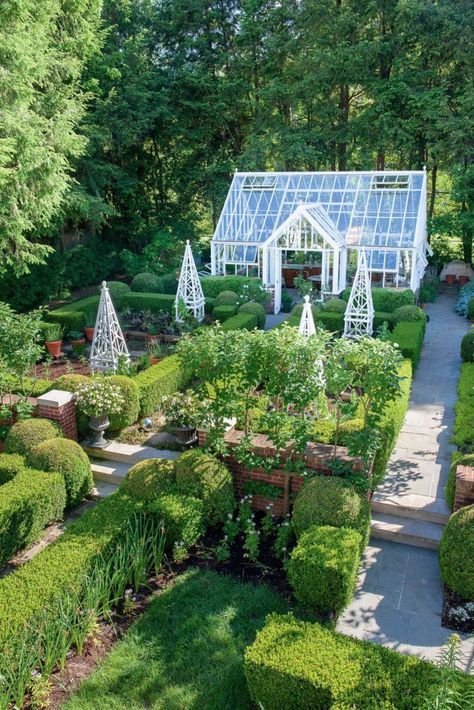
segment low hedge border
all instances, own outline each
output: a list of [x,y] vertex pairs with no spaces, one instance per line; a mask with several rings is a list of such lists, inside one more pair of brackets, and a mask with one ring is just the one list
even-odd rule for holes
[[434,665],[411,655],[404,655],[379,645],[345,636],[317,624],[296,619],[292,614],[283,615],[271,614],[267,618],[265,627],[259,631],[253,644],[246,649],[244,668],[250,694],[255,703],[266,710],[279,710],[283,708],[316,708],[323,710],[330,708],[358,708],[366,710],[421,710],[427,707],[427,699],[433,698],[442,682],[441,670]]
[[156,314],[162,312],[173,314],[174,310],[175,296],[170,294],[139,292],[131,292],[124,295],[122,299],[122,307],[129,308],[133,311],[137,311],[148,310]]
[[[415,297],[413,291],[409,289],[405,289],[379,288],[376,287],[371,289],[374,310],[383,312],[392,313],[399,307],[407,305],[415,305]],[[347,287],[339,297],[348,302],[351,289],[351,287]]]
[[58,308],[48,312],[45,317],[47,321],[60,324],[64,328],[65,333],[76,330],[82,330],[84,323],[84,313],[98,307],[100,298],[99,295],[94,295],[63,305]]
[[23,456],[16,454],[2,453],[0,456],[0,486],[12,480],[24,467],[24,460]]
[[62,519],[66,503],[66,493],[64,480],[62,475],[58,473],[47,473],[29,468],[23,467],[11,480],[0,487],[0,565],[4,564],[17,552],[24,547],[36,541],[41,535],[45,527],[51,522]]
[[165,358],[159,363],[137,374],[133,379],[138,387],[139,391],[140,405],[140,416],[146,416],[151,414],[156,411],[163,396],[173,394],[183,388],[189,383],[189,379],[181,369],[177,355],[175,355]]
[[461,508],[451,516],[443,531],[440,549],[440,567],[443,580],[448,586],[452,590],[468,601],[474,601],[474,505],[469,505]]
[[228,305],[224,304],[215,306],[212,312],[213,319],[222,323],[231,318],[237,314],[237,305]]
[[425,321],[409,321],[397,323],[392,333],[390,334],[389,339],[392,343],[397,344],[404,358],[411,359],[414,371],[419,362],[426,326]]
[[462,453],[469,453],[474,452],[474,363],[464,363],[461,368],[461,372],[458,384],[458,399],[455,406],[455,413],[453,442],[460,448]]
[[226,331],[235,330],[242,330],[240,329],[251,330],[257,328],[257,316],[252,313],[238,313],[238,314],[226,320],[222,325],[222,330]]

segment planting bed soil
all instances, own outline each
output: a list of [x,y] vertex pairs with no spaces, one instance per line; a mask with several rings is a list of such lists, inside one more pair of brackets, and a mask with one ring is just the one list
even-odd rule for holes
[[64,375],[72,374],[90,375],[89,364],[84,364],[78,361],[70,360],[66,357],[62,358],[52,362],[50,366],[45,366],[42,364],[38,364],[35,368],[35,377],[54,380]]
[[442,614],[442,626],[462,633],[466,633],[470,634],[474,633],[474,602],[468,602],[459,595],[451,590],[445,585],[444,590],[444,594]]

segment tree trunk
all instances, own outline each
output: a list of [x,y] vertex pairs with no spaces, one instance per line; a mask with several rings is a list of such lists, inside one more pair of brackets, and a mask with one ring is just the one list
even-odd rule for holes
[[431,220],[433,216],[434,212],[435,201],[436,195],[437,179],[438,167],[437,163],[435,162],[432,169],[431,174],[431,191],[428,210],[428,219]]

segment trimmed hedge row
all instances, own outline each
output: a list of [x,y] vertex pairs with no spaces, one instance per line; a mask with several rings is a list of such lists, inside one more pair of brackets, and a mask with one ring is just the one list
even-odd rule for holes
[[97,294],[63,305],[58,308],[48,312],[45,317],[47,321],[60,324],[64,329],[66,333],[72,331],[82,330],[84,323],[84,313],[93,309],[97,310],[100,298]]
[[143,292],[145,293],[130,292],[123,297],[122,302],[122,306],[125,308],[129,308],[133,311],[138,311],[147,310],[156,314],[161,312],[165,312],[170,314],[174,314],[174,310],[175,296],[170,294],[154,293]]
[[212,317],[217,321],[223,323],[230,318],[237,314],[237,305],[230,305],[224,304],[222,305],[216,305],[212,312]]
[[356,530],[343,527],[321,526],[314,525],[301,535],[286,566],[290,582],[297,600],[318,614],[327,614],[333,612],[337,615],[350,603],[355,587],[360,555],[362,536]]
[[226,331],[233,330],[241,330],[239,329],[252,330],[257,328],[257,316],[253,313],[238,313],[238,314],[226,320],[222,325],[222,330]]
[[10,481],[0,487],[0,565],[4,564],[19,550],[37,540],[48,523],[62,518],[66,502],[66,493],[64,479],[60,473],[48,473],[23,466]]
[[0,456],[0,486],[13,479],[24,467],[24,459],[21,455],[17,454],[2,453]]
[[10,429],[5,440],[5,449],[6,453],[15,454],[22,456],[28,456],[35,446],[47,440],[63,436],[62,430],[56,423],[48,419],[38,418],[33,418],[22,421],[16,422]]
[[457,512],[452,515],[444,529],[440,549],[440,565],[442,577],[448,586],[466,600],[474,601],[474,505],[461,507]]
[[401,383],[401,391],[398,397],[387,405],[379,427],[381,437],[381,441],[375,456],[372,473],[372,491],[376,488],[385,476],[388,460],[394,447],[399,433],[403,424],[409,401],[412,379],[412,364],[409,359],[405,359],[401,364],[399,370],[399,376],[402,378]]
[[234,276],[209,276],[201,279],[202,288],[205,296],[215,298],[223,291],[232,291],[236,293],[240,296],[244,294],[249,289],[257,289],[262,286],[262,280],[256,277]]
[[276,710],[294,708],[327,710],[331,708],[355,708],[367,710],[421,710],[427,707],[427,698],[432,698],[441,684],[441,674],[439,668],[412,655],[404,655],[378,645],[348,637],[316,624],[296,619],[292,614],[282,615],[272,614],[267,619],[265,627],[257,633],[256,641],[246,649],[244,668],[250,694],[255,703],[266,710]]
[[173,394],[186,386],[189,381],[187,377],[181,369],[177,355],[173,355],[164,359],[159,363],[137,374],[133,379],[139,389],[140,409],[140,416],[146,416],[151,414],[156,411],[163,396]]
[[[392,313],[399,307],[407,305],[415,305],[415,299],[413,291],[409,289],[404,290],[387,288],[372,288],[372,297],[374,310],[377,311]],[[351,289],[350,287],[346,287],[339,297],[348,302]]]
[[419,321],[401,322],[397,323],[393,331],[389,336],[389,340],[393,343],[398,345],[403,357],[411,360],[415,371],[419,361],[425,333],[425,321],[421,320]]
[[255,315],[257,320],[257,326],[259,329],[263,329],[265,325],[266,317],[265,309],[261,304],[253,302],[249,302],[240,306],[238,313],[251,313]]
[[455,414],[453,442],[460,448],[463,453],[467,453],[474,452],[474,363],[464,363],[461,368],[461,372],[458,384],[458,399],[455,406]]

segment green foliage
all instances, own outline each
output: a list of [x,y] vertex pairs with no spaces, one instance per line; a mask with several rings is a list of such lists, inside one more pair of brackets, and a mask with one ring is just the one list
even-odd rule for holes
[[424,321],[416,321],[412,322],[403,322],[397,323],[393,331],[388,338],[390,342],[397,345],[403,357],[411,360],[414,371],[418,365],[425,332],[425,325]]
[[[311,427],[311,436],[313,441],[322,444],[334,444],[336,433],[336,422],[332,419],[316,419]],[[358,418],[341,421],[339,427],[339,445],[343,446],[347,446],[350,442],[352,434],[363,430],[363,420]]]
[[80,503],[91,489],[93,484],[90,462],[87,455],[77,443],[68,439],[56,438],[44,441],[33,448],[26,460],[28,466],[43,471],[60,473],[64,479],[67,497],[67,506],[71,507]]
[[24,459],[21,455],[17,454],[0,453],[0,486],[14,478],[18,473],[24,469]]
[[205,300],[205,314],[207,315],[211,315],[213,310],[215,306],[215,298],[210,297],[206,297]]
[[164,293],[164,286],[163,282],[159,277],[152,273],[145,272],[137,274],[133,279],[131,283],[131,289],[133,292],[156,293]]
[[367,710],[425,710],[427,700],[440,685],[440,671],[435,666],[412,655],[405,655],[372,643],[342,635],[318,624],[296,619],[291,613],[285,616],[273,615],[268,617],[264,629],[258,632],[255,642],[247,648],[245,655],[245,673],[252,700],[266,709],[293,708],[297,697],[298,707],[325,710],[331,708],[358,708]]
[[315,525],[311,527],[299,537],[297,545],[292,552],[286,567],[290,583],[297,600],[304,605],[319,614],[333,612],[338,615],[350,602],[355,586],[362,542],[362,537],[356,530],[343,527],[319,526]]
[[222,323],[231,318],[237,314],[237,305],[216,305],[212,311],[212,315],[213,319]]
[[252,313],[238,313],[238,314],[224,321],[222,325],[222,331],[239,330],[245,330],[250,331],[257,328],[257,316]]
[[46,315],[47,320],[53,323],[58,323],[63,326],[65,331],[82,330],[85,319],[85,313],[94,310],[96,315],[99,302],[99,296],[90,296],[61,306],[58,308],[48,312]]
[[163,526],[166,538],[166,548],[173,552],[174,559],[179,560],[184,559],[188,551],[203,534],[205,528],[202,501],[190,495],[167,493],[157,497],[150,502],[148,509]]
[[[107,281],[107,287],[113,304],[117,310],[121,308],[123,296],[130,292],[130,287],[126,284],[120,281]],[[100,286],[99,289],[100,292]]]
[[464,336],[461,342],[461,357],[464,362],[474,363],[474,330]]
[[[15,313],[7,304],[0,302],[0,365],[6,368],[18,381],[21,386],[40,357],[43,351],[41,339],[41,315],[39,311],[24,315]],[[1,147],[0,149],[0,177],[1,175]],[[0,223],[1,221],[1,206],[0,208]],[[0,239],[0,253],[2,248]]]
[[135,380],[130,377],[122,375],[113,375],[106,378],[111,385],[118,387],[125,403],[122,407],[120,414],[113,414],[109,416],[110,428],[113,431],[119,431],[124,428],[133,424],[137,421],[139,414],[140,407],[139,388]]
[[397,308],[393,313],[395,323],[404,322],[417,321],[421,321],[426,322],[426,315],[422,309],[416,306],[412,305],[405,305]]
[[446,499],[451,509],[452,509],[454,505],[456,486],[456,470],[458,465],[464,465],[474,467],[474,453],[468,454],[463,454],[457,450],[452,455],[452,459],[445,491]]
[[175,479],[173,462],[161,459],[148,459],[135,464],[128,472],[126,477],[121,484],[121,490],[136,499],[150,502],[161,496],[173,491]]
[[175,461],[176,486],[178,491],[202,500],[204,517],[211,524],[224,522],[229,514],[233,512],[235,505],[232,476],[226,466],[213,455],[198,449],[194,449],[184,453]]
[[347,306],[347,302],[342,299],[338,298],[331,298],[325,302],[323,308],[324,312],[340,313],[344,314]]
[[436,301],[438,294],[435,284],[424,284],[420,286],[419,293],[419,303],[423,304]]
[[233,276],[211,276],[200,279],[205,297],[216,297],[223,291],[232,291],[238,295],[241,303],[246,302],[253,301],[264,304],[268,301],[269,296],[262,284],[262,280],[255,277]]
[[178,281],[176,275],[176,271],[172,271],[168,273],[160,274],[160,279],[162,283],[163,287],[163,293],[175,295],[177,291]]
[[462,507],[451,516],[443,531],[440,552],[440,563],[442,578],[449,588],[456,592],[466,600],[474,601],[474,505]]
[[257,328],[263,329],[265,325],[266,318],[265,309],[261,304],[257,303],[250,302],[246,303],[239,307],[238,312],[239,314],[244,313],[251,313],[255,315],[257,320]]
[[474,417],[474,363],[463,363],[461,370],[461,374],[458,383],[458,399],[455,406],[455,414],[453,442],[464,452],[468,453],[474,451],[474,429],[473,425]]
[[177,355],[173,355],[164,359],[159,363],[139,373],[133,378],[139,389],[140,405],[140,416],[147,416],[156,411],[159,407],[160,402],[163,396],[173,394],[188,385],[189,379],[180,365]]
[[394,318],[394,314],[390,313],[380,312],[375,312],[373,320],[373,330],[375,334],[379,328],[382,327],[384,322],[386,322],[389,330],[392,330],[395,324]]
[[45,526],[50,522],[61,519],[66,503],[66,495],[64,479],[59,473],[46,473],[23,467],[11,480],[0,487],[0,565],[5,564],[17,551],[30,544],[39,538]]
[[[414,293],[409,289],[376,288],[372,288],[372,295],[374,310],[377,311],[392,313],[399,307],[407,305],[415,305]],[[341,295],[341,298],[347,302],[348,301],[351,289],[348,286]]]
[[372,474],[372,489],[374,490],[384,478],[388,461],[396,442],[399,433],[402,427],[408,407],[412,380],[412,365],[410,360],[404,360],[397,371],[400,378],[400,391],[397,397],[393,400],[387,403],[386,407],[378,426],[378,430],[380,436],[373,465]]
[[467,318],[470,320],[474,320],[474,298],[472,298],[468,301],[467,308]]
[[293,525],[298,538],[305,532],[314,526],[348,527],[357,530],[361,537],[362,550],[368,540],[370,521],[370,504],[366,497],[359,495],[352,485],[338,477],[330,476],[316,476],[302,486],[295,500],[293,511]]
[[170,294],[148,293],[138,293],[132,292],[125,295],[122,300],[122,308],[129,308],[134,312],[146,310],[150,311],[156,314],[163,312],[167,313],[174,314],[174,307],[175,297]]
[[288,290],[284,289],[283,288],[281,295],[281,308],[282,312],[287,313],[291,311],[293,304],[293,299],[291,295]]
[[331,332],[339,334],[343,332],[344,328],[344,318],[343,313],[318,311],[316,322],[316,326],[321,326],[327,330]]
[[22,456],[28,456],[36,445],[48,440],[62,436],[62,432],[59,426],[51,420],[38,418],[33,418],[17,422],[10,428],[5,441],[5,452],[12,454],[18,454]]
[[236,307],[239,301],[239,296],[235,291],[226,290],[218,293],[215,298],[215,302],[216,306],[235,305]]

